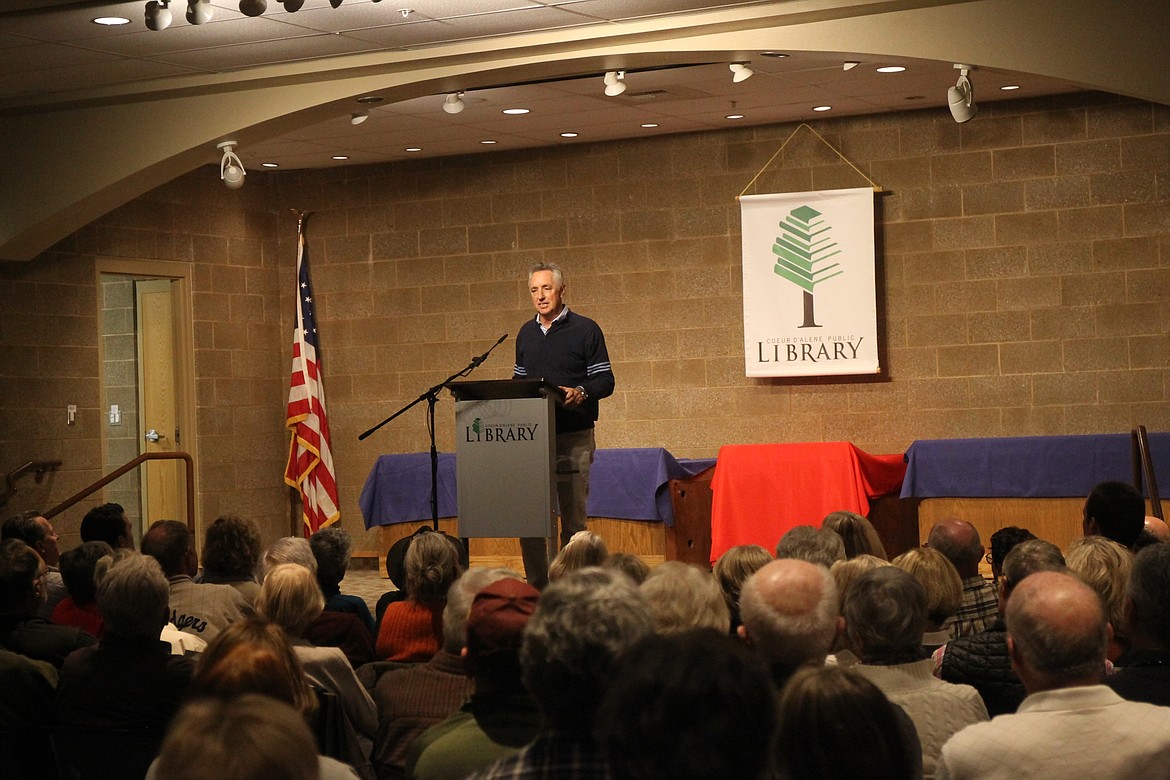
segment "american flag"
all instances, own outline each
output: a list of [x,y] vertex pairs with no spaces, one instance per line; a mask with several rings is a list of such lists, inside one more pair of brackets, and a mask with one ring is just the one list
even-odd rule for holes
[[296,325],[293,336],[293,362],[286,425],[291,431],[291,443],[285,482],[300,491],[305,537],[339,519],[338,498],[332,458],[312,296],[309,278],[308,258],[302,231],[298,237],[298,300]]

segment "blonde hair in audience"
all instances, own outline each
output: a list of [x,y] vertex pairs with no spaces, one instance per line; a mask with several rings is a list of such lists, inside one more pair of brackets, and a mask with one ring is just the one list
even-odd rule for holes
[[695,628],[711,628],[725,634],[730,632],[730,612],[722,591],[712,574],[697,567],[677,561],[668,561],[654,568],[639,589],[646,599],[656,632],[660,634],[672,634]]
[[158,760],[156,777],[168,780],[308,780],[319,780],[319,766],[315,740],[300,713],[288,704],[258,694],[246,694],[230,700],[200,699],[186,704],[175,717],[162,744]]
[[830,568],[830,573],[836,585],[839,599],[838,614],[840,614],[847,590],[851,582],[862,573],[879,567],[892,565],[888,561],[869,554],[862,554],[853,558],[835,562]]
[[1101,596],[1107,617],[1113,628],[1115,637],[1121,642],[1124,629],[1123,616],[1126,590],[1133,564],[1133,553],[1118,543],[1103,536],[1089,536],[1075,539],[1064,554],[1067,568]]
[[325,600],[313,572],[299,564],[290,563],[278,565],[268,571],[262,584],[255,605],[256,612],[277,625],[291,637],[301,637],[306,629],[323,612]]
[[911,549],[895,558],[891,564],[906,572],[916,579],[926,592],[928,630],[941,628],[944,622],[957,612],[962,602],[962,581],[954,565],[940,552],[932,548],[919,547]]
[[607,545],[601,536],[591,531],[585,530],[576,532],[565,546],[557,554],[549,566],[548,575],[549,581],[555,581],[570,572],[591,566],[601,565],[609,556]]
[[461,575],[458,552],[451,541],[443,533],[424,533],[417,536],[410,542],[404,561],[407,590],[410,599],[427,604],[444,604],[450,587]]
[[845,549],[846,559],[851,559],[863,554],[869,554],[884,560],[889,559],[883,544],[875,528],[867,518],[857,513],[846,511],[835,511],[826,516],[822,522],[822,527],[835,531],[842,539]]

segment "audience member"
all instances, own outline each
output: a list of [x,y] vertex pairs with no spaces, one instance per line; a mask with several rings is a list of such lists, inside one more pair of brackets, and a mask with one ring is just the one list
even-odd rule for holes
[[1135,554],[1145,547],[1170,541],[1170,526],[1162,519],[1152,516],[1145,516],[1143,529],[1131,547]]
[[60,601],[52,613],[51,620],[54,624],[80,628],[100,640],[104,630],[104,621],[96,600],[96,586],[95,571],[99,559],[113,554],[112,549],[106,542],[86,542],[61,555],[61,574],[69,595]]
[[857,576],[866,571],[883,566],[890,566],[890,562],[872,555],[862,554],[850,559],[834,562],[829,571],[836,585],[839,603],[838,612],[842,611],[845,595],[850,584]]
[[[335,647],[340,649],[355,669],[375,659],[373,638],[359,616],[354,613],[323,611],[303,630],[303,638],[311,644],[320,647]],[[316,575],[317,563],[309,541],[301,537],[282,537],[266,550],[261,559],[260,568],[261,580],[271,568],[283,563],[292,563],[300,565]]]
[[160,631],[167,620],[169,593],[168,583],[159,564],[149,556],[131,555],[118,560],[105,572],[97,586],[96,598],[105,622],[105,630],[99,645],[78,650],[67,658],[61,671],[57,700],[57,716],[61,725],[73,728],[157,729],[160,735],[179,707],[194,671],[194,663],[186,657],[171,655],[170,645],[160,640]]
[[608,760],[593,735],[597,710],[612,679],[619,655],[652,631],[652,621],[640,593],[628,577],[609,569],[589,568],[577,571],[547,586],[526,629],[521,650],[522,677],[541,714],[542,728],[536,739],[515,754],[469,776],[478,780],[502,780],[521,777],[572,778],[576,780],[605,780],[610,777]]
[[386,573],[395,588],[382,594],[376,604],[375,611],[375,638],[380,631],[381,622],[386,608],[392,603],[405,600],[407,596],[406,583],[405,557],[410,544],[414,538],[422,534],[434,532],[432,528],[424,525],[415,530],[411,535],[399,539],[391,545],[387,551],[385,559]]
[[90,509],[83,518],[80,527],[80,537],[83,542],[94,541],[104,541],[114,549],[135,549],[133,529],[124,509],[119,503],[106,503]]
[[724,634],[730,632],[730,613],[722,591],[712,573],[679,561],[667,561],[653,569],[639,588],[652,616],[656,633],[671,634],[695,628],[710,628]]
[[927,617],[926,630],[921,641],[924,651],[929,654],[948,641],[949,633],[941,627],[952,617],[960,605],[963,593],[961,579],[951,562],[940,552],[932,548],[913,548],[893,559],[892,564],[911,575],[923,588],[926,595]]
[[55,689],[58,678],[58,671],[48,662],[34,660],[0,648],[0,767],[5,777],[14,780],[37,780],[57,777],[57,769],[48,730],[55,725]]
[[638,585],[643,584],[651,569],[642,558],[634,554],[622,552],[614,552],[600,565],[604,568],[609,568],[621,571],[631,578]]
[[233,699],[204,698],[187,704],[176,718],[163,743],[158,759],[147,779],[186,780],[327,780],[345,778],[345,774],[332,775],[322,772],[311,732],[297,711],[290,705],[262,695],[246,694]]
[[401,778],[405,775],[406,751],[412,741],[425,730],[456,712],[473,690],[473,684],[467,673],[462,655],[466,640],[466,626],[471,605],[478,591],[489,584],[507,577],[517,577],[519,573],[506,569],[477,567],[466,572],[450,586],[442,614],[442,646],[426,663],[384,673],[377,681],[374,694],[379,713],[379,728],[374,750],[374,761],[380,780]]
[[947,682],[970,685],[980,693],[990,716],[1015,712],[1027,693],[1012,667],[1007,647],[1007,628],[1002,616],[1013,590],[1028,576],[1041,571],[1065,571],[1065,560],[1059,549],[1049,542],[1033,539],[1020,542],[1005,555],[999,580],[999,594],[1000,616],[987,631],[953,640],[934,653],[936,675]]
[[945,627],[953,638],[979,633],[987,629],[996,619],[998,612],[998,599],[994,587],[983,578],[978,567],[985,553],[978,532],[971,523],[956,518],[949,518],[935,524],[929,533],[926,546],[938,550],[952,563],[962,579],[963,591],[962,603],[953,618]]
[[993,580],[998,580],[1002,574],[1004,559],[1011,549],[1022,542],[1032,540],[1037,538],[1030,530],[1015,526],[1008,526],[999,529],[991,534],[990,541],[991,550],[989,554],[989,562],[992,570]]
[[383,617],[376,643],[377,658],[394,661],[426,661],[437,652],[442,642],[442,614],[448,589],[460,574],[457,551],[441,533],[427,533],[415,537],[410,543],[405,561],[408,598],[389,605]]
[[180,630],[210,641],[229,624],[252,613],[252,607],[244,596],[229,585],[197,583],[192,579],[198,571],[198,561],[191,532],[185,524],[171,519],[154,522],[143,537],[141,546],[143,554],[152,556],[158,561],[170,584],[170,620]]
[[[218,635],[201,657],[196,674],[188,690],[188,699],[209,699],[227,702],[249,695],[260,695],[292,707],[301,717],[304,723],[312,725],[321,716],[317,696],[311,687],[300,663],[282,630],[275,625],[259,618],[251,617],[234,623]],[[353,768],[332,758],[318,755],[317,762],[322,780],[351,780],[358,776]],[[147,780],[157,778],[157,760],[147,775]]]
[[217,518],[206,527],[203,551],[203,569],[200,581],[205,583],[230,585],[240,592],[250,604],[254,603],[259,590],[256,571],[262,550],[262,543],[259,528],[253,520],[229,514]]
[[838,666],[808,668],[798,671],[785,687],[780,698],[778,726],[775,738],[775,775],[778,780],[910,780],[923,777],[921,749],[914,726],[901,708],[890,702],[878,687],[861,675]]
[[781,559],[767,564],[748,578],[743,587],[740,603],[743,623],[738,630],[739,636],[761,655],[770,666],[777,690],[781,689],[789,677],[800,667],[822,665],[844,623],[838,614],[838,596],[833,580],[824,567],[795,559]]
[[774,560],[772,554],[762,546],[752,544],[731,547],[716,560],[713,569],[713,573],[721,589],[729,610],[731,621],[730,632],[735,633],[742,622],[740,615],[740,597],[743,585],[749,577],[761,568]]
[[[406,777],[415,780],[461,780],[470,773],[516,752],[536,737],[540,726],[539,714],[532,699],[524,689],[521,677],[520,654],[523,632],[537,604],[540,593],[517,576],[497,580],[478,590],[466,622],[465,667],[474,682],[474,692],[461,710],[426,731],[408,747],[406,758]],[[466,580],[475,570],[470,570],[462,579]]]
[[316,531],[309,540],[312,551],[317,563],[316,576],[325,598],[325,611],[356,613],[373,638],[375,629],[373,617],[364,599],[352,595],[342,594],[340,586],[349,567],[352,550],[352,543],[349,533],[337,525],[332,525]]
[[768,766],[776,717],[775,693],[765,661],[725,633],[701,628],[668,635],[654,635],[642,639],[622,656],[597,717],[600,737],[607,749],[614,780],[707,780],[711,778],[734,778],[738,780],[761,780]]
[[1120,670],[1105,679],[1105,684],[1125,699],[1170,707],[1170,545],[1159,543],[1144,549],[1136,556],[1130,574],[1124,602],[1125,632],[1130,641],[1130,648],[1119,661]]
[[775,552],[775,559],[795,559],[802,560],[829,568],[836,561],[845,559],[845,548],[841,537],[830,529],[803,525],[794,527],[785,533],[777,544]]
[[1101,596],[1112,631],[1107,657],[1111,661],[1117,661],[1124,652],[1128,644],[1123,618],[1126,588],[1133,562],[1133,554],[1125,547],[1103,536],[1088,536],[1074,540],[1064,554],[1069,571],[1079,577]]
[[844,615],[847,640],[851,650],[863,662],[852,667],[876,685],[895,704],[901,706],[914,723],[921,743],[924,777],[933,778],[942,744],[964,726],[988,719],[987,711],[977,691],[969,686],[948,683],[933,677],[933,661],[922,654],[921,639],[926,623],[926,594],[916,580],[893,565],[865,572],[854,580],[845,599]]
[[883,560],[888,560],[888,556],[877,530],[865,516],[849,511],[837,511],[829,514],[822,520],[822,527],[834,531],[841,537],[844,547],[846,560],[851,559],[863,554],[873,555]]
[[39,616],[45,619],[50,619],[53,611],[59,602],[68,594],[59,568],[60,554],[58,543],[58,536],[51,523],[37,511],[29,510],[6,520],[0,530],[0,540],[12,538],[20,539],[35,550],[45,564],[46,573],[43,580],[46,592],[46,599],[40,610]]
[[1127,548],[1132,546],[1144,528],[1145,502],[1140,492],[1130,484],[1117,481],[1105,481],[1094,486],[1083,506],[1083,532],[1085,536],[1099,535],[1110,539]]
[[1170,762],[1170,709],[1123,699],[1100,683],[1108,640],[1108,623],[1098,595],[1069,573],[1039,572],[1019,583],[1007,605],[1008,644],[1013,666],[1029,694],[1016,714],[1003,715],[990,722],[969,726],[950,740],[943,748],[940,777],[962,780],[977,778],[1097,777],[1115,780],[1133,780],[1163,777]]
[[573,534],[566,545],[556,554],[548,569],[548,577],[550,581],[562,577],[568,573],[585,567],[601,565],[609,556],[607,545],[601,536],[589,530],[582,530]]
[[310,682],[337,697],[345,716],[348,734],[352,739],[345,759],[361,773],[368,773],[372,740],[377,728],[377,714],[374,702],[355,674],[353,668],[340,649],[333,647],[316,647],[303,638],[304,629],[323,611],[324,599],[313,573],[302,565],[290,563],[277,565],[267,572],[257,598],[256,609],[258,614],[279,626],[285,633]]
[[39,617],[40,608],[46,597],[43,583],[44,565],[38,554],[23,541],[13,538],[0,542],[0,645],[7,649],[34,659],[47,661],[59,668],[69,654],[77,649],[92,645],[97,641],[94,637],[78,628],[54,625]]

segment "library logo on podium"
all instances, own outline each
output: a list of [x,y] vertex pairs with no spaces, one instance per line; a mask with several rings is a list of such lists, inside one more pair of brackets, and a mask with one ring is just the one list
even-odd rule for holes
[[526,441],[534,441],[540,426],[540,423],[522,423],[508,422],[486,423],[480,417],[476,417],[469,425],[465,426],[465,443],[492,443]]

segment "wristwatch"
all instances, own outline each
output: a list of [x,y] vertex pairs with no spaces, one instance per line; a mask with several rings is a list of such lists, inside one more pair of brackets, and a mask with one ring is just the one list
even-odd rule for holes
[[588,400],[588,394],[582,386],[577,386],[575,389],[579,391],[582,397],[582,401]]

